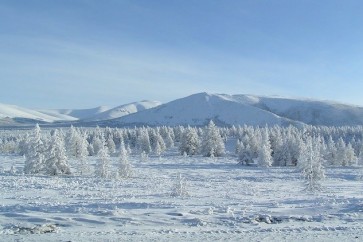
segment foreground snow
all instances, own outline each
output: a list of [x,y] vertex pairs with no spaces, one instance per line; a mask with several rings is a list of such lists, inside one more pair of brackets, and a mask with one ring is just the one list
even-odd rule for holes
[[[123,180],[104,180],[93,177],[67,177],[25,176],[18,173],[11,174],[10,169],[13,164],[19,172],[23,164],[23,157],[0,156],[0,161],[4,169],[0,174],[0,236],[2,241],[203,241],[312,241],[360,241],[363,237],[363,217],[362,168],[328,168],[323,192],[314,194],[304,192],[300,176],[293,168],[263,168],[238,166],[233,158],[221,158],[215,159],[199,157],[195,158],[172,156],[163,159],[151,158],[145,162],[140,162],[138,156],[132,157],[134,169],[133,177]],[[172,196],[179,173],[183,178],[188,196]]]

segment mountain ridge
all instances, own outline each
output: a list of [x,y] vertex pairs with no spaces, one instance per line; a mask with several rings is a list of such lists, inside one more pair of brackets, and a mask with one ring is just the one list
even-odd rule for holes
[[202,92],[194,94],[162,104],[157,101],[142,101],[125,104],[112,108],[104,106],[88,109],[66,109],[44,110],[32,110],[12,105],[0,104],[0,120],[4,118],[0,125],[12,124],[16,123],[16,119],[25,121],[30,120],[58,124],[56,123],[73,123],[79,125],[125,126],[138,125],[147,125],[151,126],[162,125],[193,125],[198,126],[206,124],[211,120],[222,126],[239,125],[251,125],[255,126],[270,125],[321,125],[330,126],[363,125],[363,107],[356,105],[352,105],[331,101],[273,96],[261,96],[246,94],[239,94],[233,95]]

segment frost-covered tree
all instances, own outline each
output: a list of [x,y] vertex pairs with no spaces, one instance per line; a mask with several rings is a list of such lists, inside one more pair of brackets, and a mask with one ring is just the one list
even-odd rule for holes
[[77,169],[81,176],[82,175],[87,173],[91,170],[90,169],[87,158],[89,153],[88,152],[88,147],[89,145],[85,136],[81,135],[80,138],[79,145],[79,149],[78,147],[76,155],[77,161]]
[[171,196],[178,197],[182,197],[189,196],[189,194],[187,190],[186,182],[184,178],[180,173],[178,173],[176,179],[171,195]]
[[262,132],[261,143],[261,144],[258,150],[257,165],[260,166],[264,167],[268,167],[272,165],[273,161],[271,154],[272,152],[269,137],[268,133],[267,128]]
[[238,154],[242,151],[240,150],[244,149],[244,147],[243,142],[242,142],[238,139],[237,138],[235,150],[235,154],[239,155]]
[[118,172],[118,177],[121,178],[127,178],[131,176],[132,174],[132,167],[129,160],[128,155],[128,153],[126,149],[123,140],[120,145],[119,161]]
[[93,151],[93,154],[98,154],[101,149],[106,145],[105,141],[104,136],[95,136],[92,141],[91,146],[92,144],[92,148],[90,148],[90,151]]
[[345,150],[345,157],[344,161],[342,165],[345,166],[354,166],[358,164],[358,159],[355,154],[354,149],[351,144],[352,143],[348,143]]
[[71,173],[70,168],[68,163],[68,159],[66,155],[66,151],[64,141],[58,130],[54,130],[51,137],[49,146],[46,153],[45,165],[44,170],[45,174],[50,175],[72,174]]
[[95,171],[96,176],[103,178],[109,178],[110,173],[109,175],[110,169],[109,171],[110,163],[110,157],[109,153],[108,148],[106,145],[104,138],[102,138],[101,141],[103,145],[101,147],[97,155],[98,159],[97,160]]
[[37,123],[31,135],[29,136],[27,142],[26,140],[25,158],[24,173],[27,174],[36,174],[41,172],[44,170],[45,158],[45,148],[44,143],[41,136],[41,130],[38,124]]
[[326,148],[324,154],[324,158],[329,165],[333,165],[337,163],[336,158],[337,160],[337,150],[336,145],[330,134],[326,143]]
[[248,143],[245,147],[241,142],[239,149],[238,157],[239,163],[239,164],[244,165],[248,165],[253,163],[254,161],[254,156],[253,152],[251,148]]
[[159,156],[166,150],[166,146],[164,141],[161,135],[160,134],[159,128],[154,129],[156,130],[151,131],[149,136],[151,141],[152,141],[151,144],[153,150],[156,155]]
[[260,147],[257,159],[257,165],[263,167],[267,167],[271,166],[273,161],[272,158],[271,153],[271,149],[268,144],[262,144],[262,146]]
[[324,161],[321,153],[320,152],[320,148],[318,144],[310,137],[308,137],[305,144],[303,146],[298,161],[298,167],[300,170],[305,181],[306,190],[311,191],[316,191],[321,190],[322,186],[322,181],[325,177],[325,170],[323,164]]
[[200,147],[200,141],[197,132],[195,128],[187,127],[183,132],[183,133],[181,136],[180,144],[179,149],[180,153],[182,154],[186,153],[188,155],[196,155]]
[[140,158],[141,162],[145,162],[148,161],[149,157],[147,153],[144,151],[142,151],[140,155]]
[[346,145],[341,136],[338,140],[336,147],[337,147],[337,152],[336,159],[334,161],[333,165],[339,166],[347,164],[346,163]]
[[221,156],[225,153],[225,147],[224,142],[220,134],[218,129],[215,125],[213,121],[210,121],[207,127],[205,128],[203,137],[202,146],[202,154],[205,156],[212,156],[216,157]]
[[77,151],[79,139],[79,133],[77,129],[73,126],[71,126],[67,134],[66,141],[65,139],[67,154],[68,152],[68,156],[75,156]]
[[137,144],[138,150],[139,148],[140,153],[144,152],[147,154],[149,154],[151,151],[151,147],[150,140],[149,136],[148,131],[146,128],[142,128],[138,130]]
[[116,147],[112,134],[109,134],[107,140],[106,139],[106,144],[109,150],[110,155],[111,154],[115,153],[116,149]]
[[174,146],[174,134],[172,129],[167,127],[163,127],[160,129],[160,133],[164,140],[166,147],[166,148],[170,148]]

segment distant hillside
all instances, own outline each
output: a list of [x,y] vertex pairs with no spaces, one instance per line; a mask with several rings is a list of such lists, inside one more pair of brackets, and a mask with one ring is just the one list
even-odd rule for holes
[[249,95],[232,95],[220,94],[198,93],[163,104],[157,101],[143,101],[126,104],[111,108],[103,106],[89,109],[34,110],[12,105],[0,104],[0,126],[30,125],[36,123],[48,123],[54,126],[69,125],[70,123],[81,126],[93,126],[100,125],[104,126],[157,125],[203,125],[213,119],[217,125],[275,125],[287,125],[291,124],[298,125],[306,124],[311,125],[341,126],[348,125],[363,125],[363,107],[326,101]]
[[113,119],[122,117],[130,114],[139,112],[148,109],[159,106],[162,102],[154,101],[143,101],[139,102],[136,102],[119,106],[105,111],[92,116],[88,118],[87,119],[87,120],[92,121],[96,121]]
[[217,124],[224,125],[278,125],[297,124],[320,125],[334,126],[351,125],[363,125],[363,108],[357,106],[335,103],[335,102],[304,99],[296,99],[277,97],[268,97],[249,95],[235,95],[217,94],[199,93],[167,103],[158,107],[123,117],[113,121],[117,121],[121,125],[137,124],[154,125],[202,125],[206,123],[211,119],[215,120]]

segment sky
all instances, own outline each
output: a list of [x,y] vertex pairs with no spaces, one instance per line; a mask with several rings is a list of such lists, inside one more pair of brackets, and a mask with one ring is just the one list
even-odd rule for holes
[[155,100],[166,102],[200,92],[235,94],[273,95],[331,100],[363,106],[363,0],[239,0],[65,0],[54,1],[40,0],[0,0],[0,103],[13,104],[30,108],[89,108],[102,105],[115,106],[140,100]]

